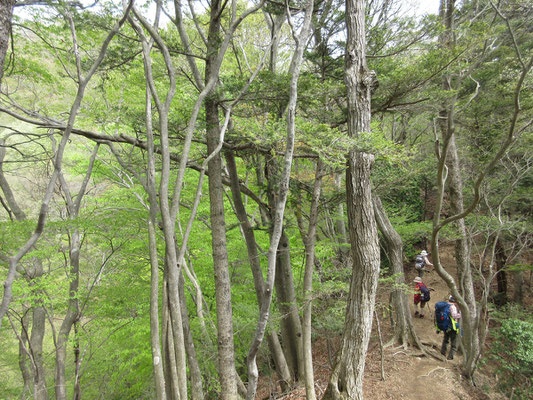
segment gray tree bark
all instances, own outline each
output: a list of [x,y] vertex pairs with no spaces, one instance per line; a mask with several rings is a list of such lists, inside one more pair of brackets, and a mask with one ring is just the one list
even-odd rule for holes
[[[49,397],[47,389],[43,355],[43,345],[45,332],[46,316],[46,311],[42,300],[38,299],[36,304],[33,308],[31,335],[29,341],[33,359],[32,366],[34,400],[48,400]],[[32,284],[35,284],[44,274],[41,260],[33,259]]]
[[147,176],[145,188],[149,196],[149,215],[147,223],[148,227],[150,263],[151,267],[150,306],[150,317],[151,347],[154,372],[154,379],[156,395],[156,400],[166,400],[167,396],[160,337],[159,298],[159,287],[160,283],[159,272],[159,262],[157,248],[157,240],[156,233],[158,205],[157,203],[156,174],[154,152],[154,143],[151,107],[152,109],[151,92],[148,83],[146,86],[146,94],[145,113],[147,132],[147,147],[148,151],[147,164]]
[[21,331],[19,345],[19,368],[21,372],[23,380],[23,386],[21,394],[22,399],[26,398],[30,398],[32,393],[32,375],[30,371],[30,367],[28,365],[29,358],[26,352],[28,345],[28,333],[29,329],[30,315],[29,308],[24,308],[21,320]]
[[353,269],[348,300],[344,330],[338,356],[325,394],[323,399],[363,399],[362,384],[363,380],[366,354],[371,332],[380,259],[378,237],[372,202],[370,187],[370,171],[374,156],[355,152],[350,156],[350,169],[348,173],[348,207],[349,229],[352,246]]
[[[328,384],[324,399],[363,399],[362,383],[364,374],[365,359],[372,326],[376,291],[380,265],[380,255],[376,222],[372,200],[370,174],[374,156],[351,150],[348,157],[348,167],[346,180],[347,188],[347,207],[353,267],[344,328],[341,345],[333,371]],[[347,39],[345,57],[345,80],[347,88],[348,111],[348,132],[351,137],[356,137],[362,132],[370,132],[371,113],[370,108],[371,92],[375,83],[375,74],[366,67],[365,16],[365,0],[346,0],[346,11]]]
[[[210,173],[209,181],[210,219],[212,231],[212,246],[215,280],[218,344],[218,368],[221,387],[220,399],[232,400],[237,398],[237,389],[235,368],[231,294],[226,238],[224,208],[224,194],[222,180],[222,162],[220,154],[216,154],[210,161],[208,165]],[[210,80],[214,74],[218,75],[217,57],[220,50],[221,13],[223,4],[220,0],[215,0],[211,2],[209,31],[207,40],[206,83]],[[206,98],[205,102],[207,142],[208,154],[212,153],[217,149],[220,139],[220,130],[218,96],[215,85]]]
[[[245,207],[242,200],[235,160],[233,152],[227,150],[226,154],[227,166],[231,184],[231,189],[235,207],[236,214],[239,220],[247,247],[248,257],[252,271],[255,289],[258,301],[259,310],[261,310],[265,302],[269,300],[266,290],[266,286],[261,268],[255,235],[251,224],[248,218]],[[292,381],[291,378],[290,370],[277,334],[274,330],[270,329],[266,334],[270,351],[274,360],[275,367],[279,377],[282,390],[288,390]],[[249,377],[250,380],[254,379],[258,379],[258,375],[254,377]]]
[[7,53],[11,31],[11,24],[13,9],[14,3],[15,5],[15,0],[0,0],[0,85],[3,77],[5,61],[5,57]]
[[296,301],[296,295],[291,262],[289,239],[284,230],[282,230],[279,243],[276,260],[276,273],[275,280],[276,294],[278,301],[278,306],[281,316],[281,320],[280,324],[281,328],[282,344],[293,379],[297,381],[303,373],[303,365],[302,329]]
[[392,274],[396,276],[395,281],[397,287],[392,290],[392,306],[394,315],[393,336],[393,341],[406,348],[410,345],[415,345],[422,350],[422,345],[413,326],[408,296],[401,288],[405,283],[405,278],[403,264],[403,243],[401,238],[392,225],[383,206],[380,198],[374,194],[373,201],[375,214],[378,227],[383,236],[384,245],[391,267]]
[[312,298],[313,294],[312,290],[316,235],[316,231],[318,220],[318,211],[321,189],[323,169],[322,161],[319,159],[317,162],[310,209],[308,229],[305,239],[305,269],[303,287],[303,296],[304,300],[302,326],[302,340],[304,368],[303,374],[305,382],[306,392],[306,399],[313,400],[317,399],[314,385],[314,376],[312,350],[312,326],[311,322],[312,310]]

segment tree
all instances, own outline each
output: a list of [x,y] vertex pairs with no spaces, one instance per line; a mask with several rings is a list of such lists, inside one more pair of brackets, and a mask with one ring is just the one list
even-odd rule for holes
[[[370,172],[374,157],[354,149],[349,152],[346,182],[348,217],[353,266],[343,335],[339,352],[324,399],[362,399],[362,385],[366,355],[372,324],[376,289],[380,263],[378,238],[371,193]],[[370,101],[372,90],[375,84],[375,74],[367,69],[366,59],[365,12],[365,1],[357,0],[347,0],[346,5],[346,23],[348,32],[345,56],[345,81],[347,89],[348,107],[348,131],[350,136],[356,137],[363,132],[370,133]]]
[[103,42],[98,55],[84,76],[78,52],[74,25],[71,20],[72,39],[74,50],[74,54],[77,59],[77,72],[78,85],[76,97],[71,107],[67,124],[60,143],[59,143],[55,157],[54,166],[54,172],[51,177],[45,194],[42,201],[39,215],[39,219],[33,234],[24,245],[20,248],[18,252],[9,258],[9,270],[7,278],[4,284],[4,292],[2,302],[0,306],[0,327],[4,316],[9,306],[12,296],[12,284],[15,277],[15,273],[17,264],[20,260],[35,244],[43,231],[47,216],[49,203],[52,196],[54,187],[61,169],[62,163],[63,155],[75,122],[85,90],[90,80],[103,60],[109,44],[124,23],[131,7],[131,2],[130,7],[126,8],[126,11],[122,17],[115,25]]
[[7,51],[9,42],[9,38],[11,33],[11,23],[13,8],[15,1],[13,0],[1,0],[0,3],[0,84],[1,84],[4,71],[5,58]]
[[[506,127],[507,131],[497,149],[488,159],[480,172],[474,179],[471,199],[468,206],[464,206],[462,181],[458,161],[455,138],[456,107],[457,95],[453,94],[447,97],[439,116],[442,135],[442,146],[437,151],[438,165],[437,181],[438,189],[438,199],[433,218],[432,244],[432,253],[437,256],[435,262],[435,269],[448,285],[453,296],[457,299],[462,313],[464,336],[463,341],[466,353],[464,359],[463,368],[466,376],[472,381],[483,351],[482,346],[488,327],[487,303],[488,287],[484,286],[480,305],[476,297],[471,266],[469,241],[464,226],[464,218],[475,210],[480,200],[480,192],[481,184],[512,145],[520,134],[532,124],[531,119],[524,122],[518,120],[522,110],[520,103],[524,82],[533,65],[533,54],[523,54],[515,39],[512,45],[520,65],[512,89],[513,104],[509,121]],[[443,227],[457,221],[459,225],[459,239],[457,240],[456,255],[459,279],[458,283],[442,266],[438,257],[439,243],[438,245],[439,234]],[[445,29],[441,37],[441,44],[451,50],[454,46],[454,27],[455,5],[453,0],[441,2],[441,16]],[[443,78],[443,90],[452,93],[452,82],[460,86],[453,87],[455,94],[460,87],[462,80],[482,62],[488,51],[488,45],[482,46],[482,54],[471,64],[467,72],[460,75],[460,79],[452,80],[447,74]],[[448,174],[450,182],[451,204],[452,215],[446,218],[441,218],[444,192]],[[513,39],[515,32],[508,19],[496,5],[492,4],[496,16],[502,19],[507,29],[507,34]],[[489,276],[485,283],[491,281],[494,276]]]

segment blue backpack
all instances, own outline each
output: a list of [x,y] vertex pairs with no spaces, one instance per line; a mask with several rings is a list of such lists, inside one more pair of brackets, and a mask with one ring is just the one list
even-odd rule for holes
[[456,325],[456,321],[451,317],[450,310],[450,304],[445,301],[440,301],[435,304],[435,324],[437,333],[441,332],[447,332],[452,329],[456,331],[458,330]]

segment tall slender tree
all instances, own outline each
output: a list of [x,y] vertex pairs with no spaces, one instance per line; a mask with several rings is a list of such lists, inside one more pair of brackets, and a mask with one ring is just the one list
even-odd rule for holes
[[[351,283],[346,313],[344,330],[338,355],[324,399],[363,399],[362,386],[366,354],[372,326],[375,299],[380,263],[378,236],[372,201],[370,174],[374,156],[353,148],[348,155],[348,166],[346,178],[347,204],[351,250],[353,262]],[[350,136],[356,138],[362,133],[370,133],[371,110],[370,105],[371,94],[376,82],[375,74],[367,68],[366,57],[365,8],[366,2],[362,0],[346,0],[346,16],[347,38],[345,56],[345,81],[347,89],[348,109],[348,131]]]

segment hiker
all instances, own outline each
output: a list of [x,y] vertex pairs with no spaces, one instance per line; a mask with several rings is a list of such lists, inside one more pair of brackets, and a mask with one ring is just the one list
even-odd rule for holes
[[459,321],[461,318],[461,314],[457,306],[454,297],[450,295],[448,301],[444,301],[438,302],[435,306],[435,320],[437,332],[444,331],[444,336],[441,348],[441,354],[446,355],[448,342],[450,342],[451,346],[447,359],[452,361],[457,348],[457,335],[459,331]]
[[433,265],[427,258],[428,254],[426,250],[422,250],[420,254],[416,256],[415,264],[415,268],[417,272],[418,277],[422,278],[424,273],[424,271],[430,271],[424,267],[429,266],[433,267]]
[[[413,282],[415,283],[415,291],[414,298],[415,312],[414,317],[424,318],[424,308],[426,304],[430,299],[430,291],[431,289],[426,286],[422,281],[421,277],[416,277]],[[420,310],[419,312],[418,307]]]

